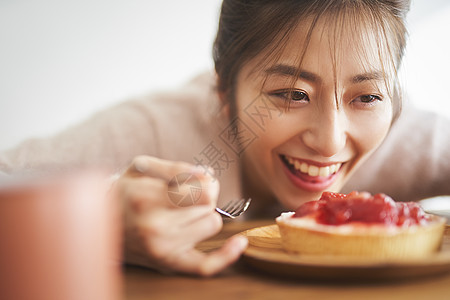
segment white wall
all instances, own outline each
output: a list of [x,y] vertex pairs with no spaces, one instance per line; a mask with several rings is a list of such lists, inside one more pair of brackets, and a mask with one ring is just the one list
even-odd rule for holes
[[100,108],[150,90],[171,87],[183,82],[201,71],[212,68],[211,47],[215,34],[220,6],[220,0],[196,0],[192,1],[176,0],[29,0],[0,0],[0,149],[7,148],[30,136],[43,136],[59,131],[68,125],[76,122]]
[[412,5],[409,17],[409,25],[410,37],[403,65],[402,76],[404,89],[415,104],[421,108],[438,112],[446,115],[450,117],[450,95],[449,91],[450,83],[450,1],[446,0],[412,0]]
[[[0,149],[8,148],[28,137],[49,135],[88,116],[92,112],[116,102],[150,90],[174,87],[201,71],[212,67],[211,46],[214,37],[221,0],[71,0],[0,0]],[[404,80],[409,93],[421,106],[450,114],[450,97],[446,88],[450,82],[450,33],[450,5],[448,0],[415,0],[411,15],[411,41],[406,60]]]

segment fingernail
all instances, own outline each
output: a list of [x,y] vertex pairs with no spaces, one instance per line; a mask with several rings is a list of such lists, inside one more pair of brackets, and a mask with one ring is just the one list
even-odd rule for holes
[[248,245],[248,239],[245,237],[241,235],[237,235],[236,237],[237,241],[237,246],[241,249],[245,249]]
[[201,165],[196,165],[192,167],[190,171],[191,173],[198,174],[204,173],[206,171],[205,166]]
[[193,167],[191,171],[193,173],[205,175],[207,174],[213,176],[214,176],[215,172],[213,168],[209,166],[205,165],[197,165]]
[[148,171],[148,165],[145,163],[141,161],[137,160],[134,165],[134,167],[136,171],[141,173],[144,174]]
[[208,166],[207,170],[208,168],[208,173],[213,176],[215,175],[215,169],[209,166]]
[[214,180],[210,182],[208,187],[208,191],[210,198],[216,200],[218,197],[220,190],[220,185],[218,181],[216,180]]

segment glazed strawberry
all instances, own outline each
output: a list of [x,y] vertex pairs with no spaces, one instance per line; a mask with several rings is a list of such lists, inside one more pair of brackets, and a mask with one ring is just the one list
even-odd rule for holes
[[354,192],[347,194],[324,192],[319,200],[307,202],[300,206],[296,211],[294,217],[302,217],[306,216],[315,217],[317,223],[328,225],[340,225],[355,222],[374,224],[380,224],[402,226],[408,226],[416,224],[420,224],[427,221],[426,215],[417,203],[411,202],[397,203],[391,198],[384,194],[377,194],[373,196],[366,192]]

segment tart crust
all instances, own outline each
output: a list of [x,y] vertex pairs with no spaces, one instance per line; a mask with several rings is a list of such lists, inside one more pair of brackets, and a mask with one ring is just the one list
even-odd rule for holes
[[378,225],[370,225],[358,223],[352,223],[344,225],[327,225],[319,224],[311,217],[292,218],[294,212],[284,213],[275,219],[280,231],[282,246],[288,252],[311,255],[332,255],[395,259],[404,259],[425,257],[439,250],[441,245],[446,222],[444,218],[430,214],[430,222],[424,225],[414,225],[406,227]]

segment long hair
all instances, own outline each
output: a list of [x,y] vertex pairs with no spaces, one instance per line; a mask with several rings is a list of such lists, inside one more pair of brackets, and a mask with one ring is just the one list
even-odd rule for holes
[[[363,45],[368,31],[372,32],[376,35],[379,57],[385,73],[385,78],[393,78],[393,83],[385,80],[388,92],[392,99],[395,120],[400,112],[402,101],[397,72],[400,66],[406,44],[407,31],[405,24],[405,20],[410,4],[410,0],[223,0],[217,35],[213,47],[213,56],[215,64],[215,69],[218,76],[217,89],[226,103],[230,104],[232,112],[235,105],[235,90],[237,77],[244,64],[264,52],[262,64],[268,64],[277,60],[286,45],[292,32],[300,24],[308,27],[306,40],[300,48],[298,61],[300,66],[309,43],[309,39],[317,23],[322,19],[333,31],[331,37],[336,49],[344,34],[350,30],[355,40],[355,45],[359,45],[364,53]],[[388,57],[389,63],[385,63],[382,57]],[[358,58],[363,61],[364,57]]]

